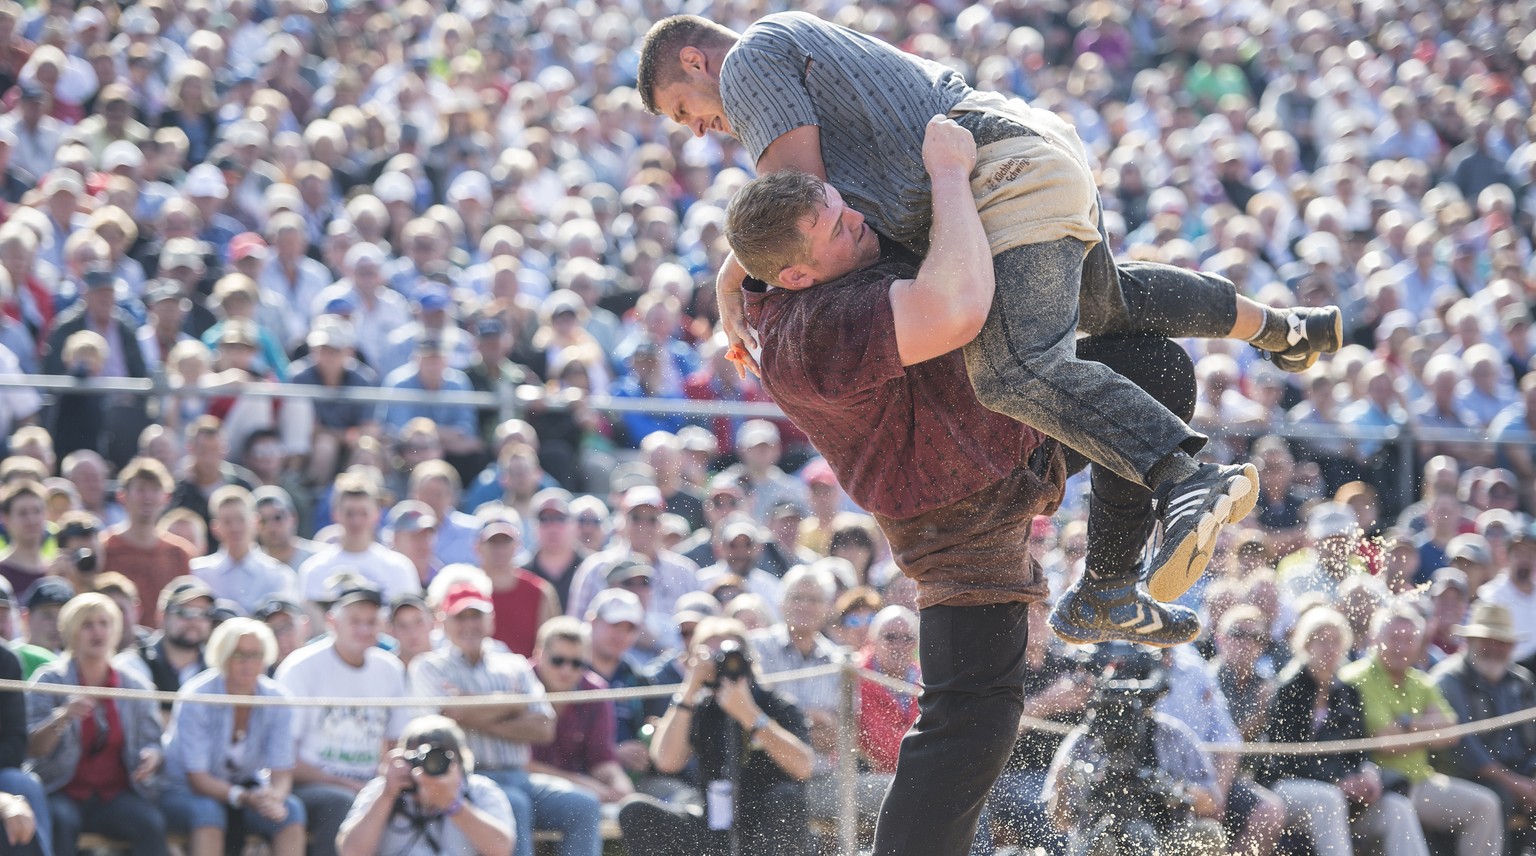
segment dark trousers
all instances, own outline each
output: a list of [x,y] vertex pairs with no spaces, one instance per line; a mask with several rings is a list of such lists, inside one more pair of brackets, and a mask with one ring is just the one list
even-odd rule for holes
[[49,802],[53,823],[53,856],[77,856],[77,838],[82,832],[102,835],[128,844],[130,856],[165,856],[167,851],[165,822],[159,808],[130,789],[105,802],[94,797],[78,803],[61,793],[50,794]]
[[[977,607],[932,606],[920,612],[919,655],[925,689],[919,701],[920,716],[903,741],[895,778],[881,810],[874,847],[877,856],[969,853],[985,799],[1002,770],[1017,739],[1022,708],[1028,604],[1008,603]],[[1089,517],[1089,562],[1107,575],[1136,573],[1140,551],[1153,522],[1150,491],[1102,466],[1094,465]],[[1090,337],[1077,343],[1078,356],[1119,372],[1172,411],[1188,414],[1194,407],[1195,387],[1192,362],[1182,348],[1165,339],[1147,336]],[[1088,459],[1079,453],[1069,455],[1068,470],[1082,469]]]
[[[626,853],[630,856],[729,856],[729,842],[724,833],[709,831],[702,808],[697,805],[670,805],[646,795],[636,795],[627,799],[618,816]],[[804,783],[784,783],[771,789],[766,797],[738,810],[740,854],[746,855],[803,856],[807,851],[809,817]]]
[[[1091,490],[1088,518],[1088,571],[1101,579],[1119,579],[1139,573],[1141,552],[1157,520],[1151,506],[1152,492],[1138,482],[1128,480],[1107,467],[1094,463],[1090,472]],[[1196,381],[1192,361],[1183,348],[1168,339],[1149,335],[1127,336],[1090,336],[1077,341],[1078,358],[1105,366],[1143,390],[1168,411],[1184,421],[1192,417],[1196,401]],[[1066,452],[1067,473],[1075,473],[1091,463],[1083,453],[1070,448]]]

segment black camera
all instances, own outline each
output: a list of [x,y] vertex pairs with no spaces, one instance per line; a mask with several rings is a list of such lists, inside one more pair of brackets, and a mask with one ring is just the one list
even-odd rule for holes
[[403,759],[414,768],[420,768],[424,774],[435,777],[441,776],[447,773],[456,757],[454,750],[428,744],[423,744],[414,749],[404,753]]
[[748,651],[741,643],[733,639],[721,641],[720,648],[714,657],[715,677],[710,686],[718,686],[721,680],[737,680],[751,677],[751,659]]
[[86,573],[97,571],[97,556],[91,548],[78,548],[71,553],[71,560],[76,570]]

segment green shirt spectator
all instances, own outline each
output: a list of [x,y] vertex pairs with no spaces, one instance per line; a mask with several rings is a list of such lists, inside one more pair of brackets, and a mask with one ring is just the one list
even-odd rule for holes
[[[1357,689],[1362,700],[1365,728],[1368,735],[1374,737],[1393,726],[1400,728],[1433,711],[1449,723],[1456,722],[1455,713],[1425,672],[1411,668],[1406,671],[1401,682],[1394,681],[1382,663],[1378,653],[1373,652],[1366,658],[1349,664],[1340,669],[1340,679]],[[1434,772],[1429,760],[1429,749],[1423,745],[1391,754],[1379,751],[1373,753],[1373,759],[1382,766],[1400,772],[1414,783],[1426,782]]]

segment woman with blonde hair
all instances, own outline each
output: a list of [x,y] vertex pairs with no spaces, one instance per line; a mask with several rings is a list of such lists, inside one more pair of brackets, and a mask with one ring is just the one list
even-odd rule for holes
[[33,690],[27,693],[28,755],[48,794],[53,827],[53,853],[57,856],[75,856],[81,832],[101,834],[124,842],[133,856],[163,856],[167,853],[164,820],[153,799],[162,762],[161,727],[156,702],[42,692],[44,684],[144,690],[153,689],[129,672],[118,670],[111,664],[124,620],[115,602],[102,593],[84,593],[65,603],[59,614],[59,629],[66,648],[61,659],[39,668],[32,678]]
[[240,827],[269,839],[273,856],[299,856],[305,848],[305,815],[303,803],[291,793],[293,769],[296,763],[290,707],[198,703],[198,697],[224,695],[286,698],[288,692],[264,673],[277,657],[277,641],[266,623],[238,616],[219,625],[208,640],[205,656],[209,669],[182,687],[178,694],[166,739],[167,790],[161,802],[170,829],[189,834],[189,856],[221,856],[231,819],[238,819]]

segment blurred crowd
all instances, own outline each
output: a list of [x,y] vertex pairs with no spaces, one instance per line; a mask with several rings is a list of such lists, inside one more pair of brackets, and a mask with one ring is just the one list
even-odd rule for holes
[[[741,30],[776,4],[478,0],[145,0],[129,4],[0,2],[0,373],[159,380],[156,396],[0,390],[1,606],[14,657],[0,649],[0,677],[202,693],[449,695],[686,683],[707,658],[688,643],[703,620],[715,642],[740,637],[762,673],[846,661],[916,682],[914,597],[872,520],[853,507],[805,437],[784,421],[675,415],[666,401],[767,401],[727,360],[713,297],[726,202],[753,173],[740,145],[647,115],[633,89],[637,40],[660,16],[690,10]],[[1201,384],[1195,426],[1214,435],[1208,456],[1257,462],[1264,493],[1254,518],[1225,535],[1206,581],[1187,597],[1205,618],[1207,637],[1164,658],[1176,681],[1160,710],[1203,742],[1298,741],[1413,732],[1533,707],[1536,648],[1536,466],[1532,436],[1536,195],[1536,5],[1456,2],[1038,2],[816,3],[797,6],[961,69],[978,88],[1014,94],[1070,118],[1097,168],[1116,254],[1222,273],[1263,303],[1343,306],[1348,346],[1304,375],[1289,376],[1232,342],[1189,342]],[[379,847],[369,811],[403,782],[398,742],[411,717],[361,709],[159,708],[35,693],[0,708],[0,816],[52,852],[70,854],[81,829],[125,839],[137,854],[163,852],[167,827],[205,856],[243,829],[284,853],[353,851]],[[1354,834],[1385,840],[1388,853],[1517,851],[1536,803],[1536,730],[1529,724],[1426,749],[1273,762],[1219,755],[1188,766],[1207,797],[1194,811],[1243,853],[1328,851]],[[598,852],[604,806],[654,801],[620,818],[632,852],[667,852],[665,809],[702,800],[699,767],[714,756],[652,742],[696,702],[664,699],[451,712],[490,789],[503,795],[516,853],[530,853],[532,827],[560,830],[565,854]],[[722,703],[771,757],[752,777],[771,810],[802,806],[756,831],[791,853],[837,814],[837,678]],[[1070,819],[1051,770],[1060,738],[1027,730],[989,805],[976,853],[1011,845],[1066,847],[1047,821]],[[915,708],[911,698],[866,681],[859,689],[859,808],[871,819]],[[1033,713],[1074,724],[1091,700],[1081,665],[1035,623]],[[1060,515],[1037,521],[1030,548],[1059,594],[1083,568],[1085,484],[1074,483]],[[520,404],[516,420],[434,392],[489,391]],[[245,394],[248,381],[277,381],[312,394],[288,399]],[[650,406],[616,415],[592,409],[594,393]],[[374,404],[333,393],[346,388],[397,391]]]

